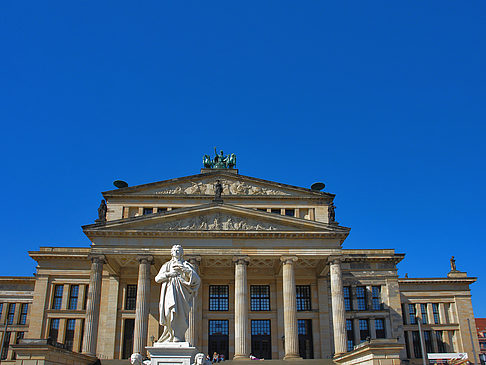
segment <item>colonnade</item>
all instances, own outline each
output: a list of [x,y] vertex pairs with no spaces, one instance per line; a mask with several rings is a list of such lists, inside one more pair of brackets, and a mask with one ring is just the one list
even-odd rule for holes
[[[248,301],[247,268],[251,258],[247,256],[235,256],[233,260],[235,267],[235,351],[234,359],[245,359],[250,357],[250,344],[248,340]],[[282,256],[280,259],[283,266],[283,297],[285,354],[284,359],[299,359],[297,318],[295,274],[295,262],[299,259],[295,256]],[[104,255],[93,255],[91,267],[88,297],[86,309],[86,319],[82,352],[91,355],[95,356],[99,321],[102,272],[105,259]],[[145,353],[145,346],[147,346],[147,337],[150,291],[150,267],[153,261],[153,256],[137,256],[139,264],[133,352]],[[346,328],[341,265],[339,258],[333,258],[330,262],[330,272],[334,349],[336,355],[346,352]],[[196,312],[199,301],[195,297],[192,310],[189,316],[189,327],[186,334],[186,340],[193,345],[198,343],[196,325]],[[197,268],[200,258],[192,258],[188,260]]]

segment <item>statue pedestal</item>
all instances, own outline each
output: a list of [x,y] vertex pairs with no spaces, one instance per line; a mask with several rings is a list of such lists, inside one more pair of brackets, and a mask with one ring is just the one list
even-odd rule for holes
[[165,343],[155,343],[153,347],[146,347],[151,359],[151,365],[190,365],[194,362],[194,357],[197,351],[195,347],[190,346],[189,342],[167,342]]

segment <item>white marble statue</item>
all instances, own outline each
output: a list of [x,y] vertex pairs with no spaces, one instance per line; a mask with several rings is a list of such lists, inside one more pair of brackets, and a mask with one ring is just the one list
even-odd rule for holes
[[188,328],[188,318],[192,305],[192,300],[197,293],[200,283],[200,278],[193,265],[183,259],[183,248],[179,245],[174,245],[171,250],[172,259],[163,265],[155,279],[156,283],[162,283],[159,307],[160,314],[159,321],[164,328],[162,335],[157,342],[161,343],[166,342],[185,342],[185,333]]
[[210,362],[206,360],[206,357],[204,353],[199,353],[195,355],[195,357],[193,365],[205,365],[210,363]]
[[140,353],[133,353],[130,358],[130,363],[133,365],[148,365],[150,364],[150,360],[147,360],[143,361],[143,357],[142,356]]

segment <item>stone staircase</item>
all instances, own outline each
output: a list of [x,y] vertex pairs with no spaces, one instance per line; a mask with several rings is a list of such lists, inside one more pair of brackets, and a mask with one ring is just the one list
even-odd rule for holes
[[[226,365],[288,365],[334,365],[335,363],[330,359],[310,359],[308,360],[296,360],[292,361],[280,360],[262,360],[258,361],[246,360],[240,360],[234,361],[228,360],[219,364]],[[129,365],[130,363],[128,359],[126,360],[100,360],[101,365]]]

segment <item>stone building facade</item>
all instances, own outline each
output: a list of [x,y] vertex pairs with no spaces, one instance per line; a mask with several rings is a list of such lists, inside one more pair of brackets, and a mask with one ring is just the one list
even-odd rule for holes
[[[223,353],[227,359],[247,358],[250,354],[267,359],[327,359],[331,363],[334,356],[351,351],[362,342],[387,339],[402,346],[401,359],[413,364],[422,362],[418,321],[421,321],[426,352],[466,352],[473,358],[472,348],[478,346],[477,336],[470,340],[467,320],[474,321],[469,286],[476,280],[454,269],[444,278],[398,278],[397,265],[405,256],[390,249],[356,249],[342,248],[350,229],[337,223],[334,217],[333,194],[240,175],[236,169],[202,169],[201,174],[103,192],[107,206],[106,217],[82,228],[92,243],[90,247],[44,247],[28,253],[38,264],[35,277],[0,277],[1,324],[9,323],[2,329],[3,357],[7,363],[16,357],[9,346],[22,338],[51,338],[74,351],[97,356],[101,359],[124,359],[134,352],[144,352],[161,334],[158,318],[159,285],[153,282],[160,266],[169,259],[171,246],[176,243],[183,245],[185,258],[199,270],[202,281],[190,318],[186,339],[204,353]],[[221,200],[215,198],[215,186],[218,182],[222,187]]]

